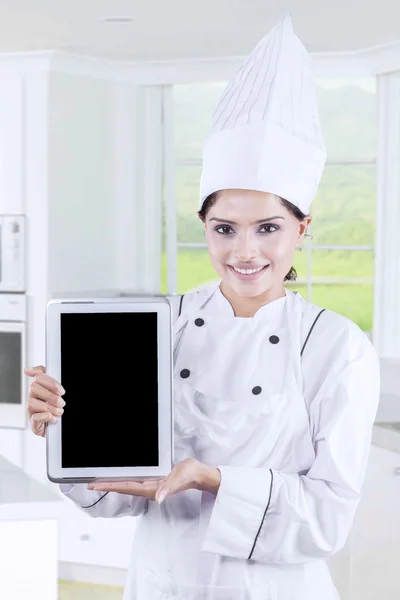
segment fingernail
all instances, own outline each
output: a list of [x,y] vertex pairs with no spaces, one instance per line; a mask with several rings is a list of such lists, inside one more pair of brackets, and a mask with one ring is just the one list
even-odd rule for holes
[[57,423],[58,421],[58,419],[54,416],[52,416],[52,420],[51,418],[52,423]]
[[56,408],[56,411],[58,415],[62,415],[64,411],[63,408]]
[[62,398],[60,402],[61,407],[64,407],[66,403],[65,402]]
[[60,394],[63,395],[65,394],[65,389],[61,386],[60,385],[59,390]]

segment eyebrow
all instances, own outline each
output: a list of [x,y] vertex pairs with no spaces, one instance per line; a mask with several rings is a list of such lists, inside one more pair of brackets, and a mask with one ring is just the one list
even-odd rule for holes
[[[267,222],[279,219],[286,219],[282,216],[274,216],[267,218],[258,220],[253,223],[258,224]],[[226,219],[222,219],[217,217],[212,217],[214,218],[210,218],[210,221],[216,221],[220,223],[224,223],[232,225],[237,225],[237,223]]]

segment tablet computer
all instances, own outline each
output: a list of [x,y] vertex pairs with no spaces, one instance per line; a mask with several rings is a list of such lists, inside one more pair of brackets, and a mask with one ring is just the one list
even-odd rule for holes
[[48,302],[46,312],[46,372],[62,384],[65,390],[65,402],[64,413],[55,424],[48,424],[46,433],[47,475],[51,481],[59,483],[89,482],[98,479],[130,479],[141,480],[164,477],[170,472],[173,462],[173,400],[172,317],[171,305],[166,297],[139,297],[109,298],[53,299]]

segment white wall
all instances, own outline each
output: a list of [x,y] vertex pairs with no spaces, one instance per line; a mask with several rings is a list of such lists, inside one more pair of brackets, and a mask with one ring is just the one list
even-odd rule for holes
[[115,227],[116,209],[114,195],[114,98],[112,81],[61,73],[51,73],[49,81],[48,164],[48,203],[49,275],[48,284],[50,293],[77,292],[84,290],[116,289],[116,231]]

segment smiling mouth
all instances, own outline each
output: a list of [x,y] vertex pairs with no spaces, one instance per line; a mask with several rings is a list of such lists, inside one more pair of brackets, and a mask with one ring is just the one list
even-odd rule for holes
[[231,267],[237,272],[243,274],[252,274],[258,272],[259,272],[265,268],[265,266],[261,267],[252,269],[242,269],[234,267]]
[[262,267],[251,269],[241,269],[228,265],[232,273],[237,277],[243,280],[247,279],[252,280],[260,276],[268,269],[270,265],[265,265]]

